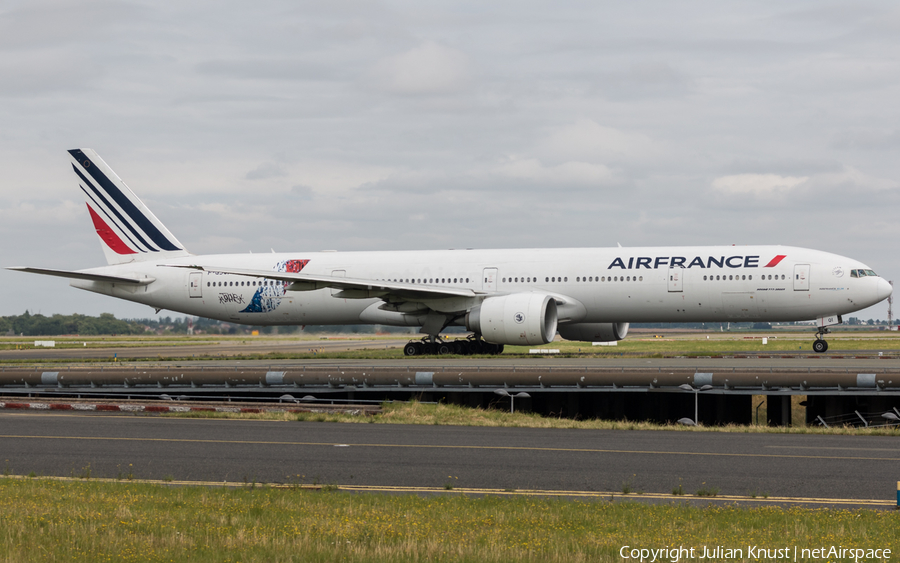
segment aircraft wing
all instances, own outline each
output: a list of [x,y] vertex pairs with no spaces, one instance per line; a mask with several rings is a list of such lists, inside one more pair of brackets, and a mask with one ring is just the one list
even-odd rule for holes
[[73,271],[50,269],[27,267],[7,267],[8,270],[18,271],[74,279],[112,283],[118,283],[138,285],[147,285],[156,280],[152,277],[146,277],[142,278],[132,277],[117,276],[79,271]]
[[239,269],[226,267],[169,264],[160,266],[192,269],[209,272],[263,278],[290,282],[289,290],[298,291],[307,291],[328,288],[340,290],[333,296],[340,298],[356,299],[375,298],[382,298],[389,301],[413,301],[443,299],[454,297],[475,297],[489,294],[465,288],[394,282],[379,280],[341,277],[315,274],[280,272],[265,270]]

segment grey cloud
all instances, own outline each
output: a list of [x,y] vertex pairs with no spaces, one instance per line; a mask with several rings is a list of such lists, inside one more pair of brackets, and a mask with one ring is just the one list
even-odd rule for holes
[[797,159],[775,158],[763,160],[757,159],[737,158],[721,168],[724,175],[733,174],[751,173],[760,174],[776,174],[790,176],[801,176],[820,173],[832,173],[841,171],[842,167],[839,162],[822,159]]
[[308,186],[304,185],[294,185],[290,191],[291,195],[300,200],[310,200],[314,197],[314,193],[312,188]]
[[694,89],[694,79],[686,73],[676,70],[671,64],[664,62],[644,62],[631,64],[625,70],[594,74],[593,88],[603,95],[619,100],[633,100],[637,98],[672,97],[681,97],[689,94]]
[[[156,3],[140,0],[135,3],[20,3],[0,9],[0,123],[0,140],[7,163],[3,208],[23,219],[5,228],[22,233],[15,248],[3,248],[4,262],[78,268],[104,261],[89,220],[56,216],[84,206],[64,150],[78,145],[96,148],[192,252],[411,248],[770,243],[817,247],[861,258],[886,276],[900,276],[890,243],[900,224],[889,220],[897,201],[900,164],[887,157],[900,131],[897,13],[891,4],[876,2],[722,4],[502,2],[498,4],[371,2]],[[98,311],[131,311],[126,304],[70,290],[56,280],[45,282],[0,270],[0,283],[17,297],[16,308]],[[783,191],[731,183],[740,193],[722,194],[710,186],[717,177],[755,174],[809,178]],[[34,204],[37,194],[57,198],[72,205]],[[333,190],[322,186],[343,173]]]
[[900,145],[900,130],[887,130],[869,129],[867,130],[853,130],[843,131],[836,135],[833,142],[833,147],[841,149],[884,150],[888,150],[893,149]]
[[0,50],[45,49],[67,44],[94,42],[107,38],[115,31],[114,25],[143,15],[143,10],[136,5],[126,2],[98,0],[79,2],[69,2],[65,0],[41,0],[27,2],[13,8],[0,11]]
[[287,176],[287,172],[279,165],[275,163],[267,162],[269,163],[262,163],[254,169],[246,173],[245,178],[249,180],[258,180],[283,177]]
[[299,60],[282,60],[259,59],[255,60],[213,60],[201,62],[194,67],[200,75],[220,76],[238,80],[245,79],[256,79],[285,81],[296,80],[322,80],[338,78],[342,74],[336,67]]

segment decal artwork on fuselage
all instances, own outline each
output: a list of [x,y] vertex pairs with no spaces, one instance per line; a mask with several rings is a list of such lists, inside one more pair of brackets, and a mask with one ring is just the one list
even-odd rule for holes
[[[689,261],[688,257],[679,256],[665,257],[628,257],[626,262],[624,258],[620,257],[615,258],[607,269],[619,268],[624,270],[641,269],[657,269],[661,267],[700,268],[708,269],[713,267],[744,268],[758,268],[760,256],[756,255],[750,256],[736,255],[727,257],[723,256],[718,257],[710,256],[706,257],[696,256]],[[786,255],[778,255],[763,267],[774,267],[784,259]]]
[[[267,285],[257,288],[250,302],[247,307],[240,311],[242,313],[266,313],[274,311],[280,304],[287,290],[287,286],[282,281],[277,281],[271,285]],[[309,260],[288,260],[277,263],[273,270],[275,272],[298,273],[308,264]]]

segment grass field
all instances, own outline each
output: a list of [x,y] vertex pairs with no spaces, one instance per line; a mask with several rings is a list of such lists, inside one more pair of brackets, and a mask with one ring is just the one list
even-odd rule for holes
[[[160,359],[154,347],[178,347],[188,345],[209,346],[208,354],[182,358],[172,353],[161,359],[196,360],[221,358],[218,344],[247,344],[246,352],[236,352],[230,358],[247,360],[258,359],[395,359],[404,357],[400,347],[386,349],[376,342],[404,340],[405,335],[366,335],[344,336],[306,334],[286,336],[211,336],[205,335],[176,337],[168,336],[77,337],[0,337],[0,350],[33,349],[35,340],[56,340],[57,348],[146,348],[148,353],[146,358],[126,359],[118,357],[118,361],[138,361]],[[615,346],[593,346],[589,343],[563,341],[559,340],[543,346],[506,346],[503,356],[508,357],[522,356],[538,359],[545,356],[528,354],[531,349],[540,348],[558,349],[562,357],[613,357],[710,356],[734,354],[760,354],[784,352],[812,354],[813,331],[733,332],[679,332],[670,330],[657,332],[635,331]],[[900,332],[837,329],[827,337],[833,355],[836,350],[874,354],[881,351],[891,354],[900,354]],[[295,345],[300,342],[311,347],[324,340],[373,341],[372,348],[353,351],[285,352],[255,353],[252,348],[255,343]],[[768,338],[767,344],[762,344],[763,335]],[[474,356],[483,359],[493,356]]]
[[[900,425],[888,427],[825,427],[799,425],[774,427],[763,425],[687,426],[675,424],[595,419],[579,420],[564,418],[546,417],[531,413],[510,413],[505,410],[474,408],[444,403],[432,404],[413,401],[386,403],[382,405],[383,413],[372,416],[365,416],[336,413],[302,413],[281,412],[241,413],[204,411],[194,411],[183,413],[168,413],[160,416],[184,418],[228,418],[268,420],[386,424],[403,424],[498,427],[575,429],[616,430],[659,430],[691,432],[776,433],[841,435],[900,436]],[[764,410],[761,414],[761,420],[766,420]]]
[[747,548],[815,548],[834,545],[846,548],[879,549],[900,547],[900,512],[890,511],[716,506],[692,507],[678,502],[660,505],[620,502],[532,498],[359,494],[295,488],[244,487],[238,488],[151,485],[147,484],[0,478],[0,561],[217,561],[391,562],[448,561],[495,562],[535,561],[564,562],[618,561],[621,547],[642,548],[687,547],[701,553],[703,546],[743,549],[744,560],[750,559]]

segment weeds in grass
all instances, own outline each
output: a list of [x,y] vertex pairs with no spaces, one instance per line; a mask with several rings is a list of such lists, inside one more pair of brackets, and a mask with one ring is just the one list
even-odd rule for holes
[[677,487],[673,488],[672,493],[673,495],[677,495],[680,496],[685,494],[682,483],[681,485],[680,483]]
[[633,481],[636,476],[636,474],[622,483],[622,493],[626,495],[633,492]]
[[528,497],[447,495],[433,496],[367,494],[336,492],[325,495],[308,490],[261,488],[249,494],[242,490],[213,487],[172,487],[137,483],[0,478],[0,550],[4,561],[189,561],[201,563],[239,559],[246,562],[287,561],[415,562],[488,561],[494,563],[543,561],[557,563],[616,560],[619,550],[637,537],[651,545],[666,545],[674,539],[684,546],[704,545],[712,538],[728,547],[746,545],[797,545],[801,548],[832,544],[839,538],[844,547],[893,546],[900,540],[895,513],[890,511],[718,506],[695,507],[677,503],[655,505],[631,502],[607,502]]
[[720,489],[718,487],[714,487],[704,486],[696,491],[695,496],[702,497],[714,497],[718,495]]
[[90,479],[91,477],[91,468],[90,464],[85,465],[76,476],[81,479]]
[[362,423],[469,426],[609,430],[655,430],[689,432],[776,433],[785,434],[858,435],[900,436],[900,426],[875,428],[835,427],[783,427],[728,425],[691,427],[675,424],[596,419],[582,420],[542,416],[534,413],[511,413],[498,409],[473,408],[450,404],[426,404],[414,401],[406,402],[387,402],[382,405],[382,413],[371,416],[361,416],[337,413],[299,413],[281,412],[259,413],[239,413],[196,411],[189,413],[167,413],[160,415],[166,417],[213,418],[234,418],[238,419]]

